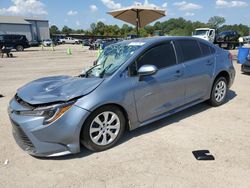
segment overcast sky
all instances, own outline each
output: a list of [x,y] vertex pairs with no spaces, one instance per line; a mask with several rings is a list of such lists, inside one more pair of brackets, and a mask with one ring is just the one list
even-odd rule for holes
[[159,21],[164,21],[173,18],[183,17],[193,21],[199,20],[197,21],[207,22],[210,17],[215,16],[224,16],[228,24],[245,24],[250,26],[250,0],[197,0],[176,1],[172,0],[0,0],[0,15],[18,15],[34,17],[39,17],[48,19],[51,25],[55,24],[60,27],[66,25],[75,29],[88,29],[90,24],[94,22],[101,21],[108,24],[115,24],[122,25],[124,22],[117,20],[106,14],[106,12],[113,9],[117,9],[139,3],[151,6],[155,6],[166,9],[168,15]]

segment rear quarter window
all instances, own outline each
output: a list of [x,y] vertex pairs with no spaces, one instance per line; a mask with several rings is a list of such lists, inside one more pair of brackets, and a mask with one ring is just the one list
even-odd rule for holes
[[207,56],[211,55],[215,53],[215,49],[212,47],[202,42],[199,42],[200,47],[202,52],[202,56]]
[[192,60],[202,57],[202,53],[199,45],[197,41],[195,40],[178,40],[177,42],[179,50],[181,50],[182,56],[181,61],[183,62]]

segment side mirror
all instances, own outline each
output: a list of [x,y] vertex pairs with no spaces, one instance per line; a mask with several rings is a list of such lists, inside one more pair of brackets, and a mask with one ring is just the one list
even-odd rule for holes
[[144,76],[148,76],[156,74],[158,70],[156,66],[152,65],[143,65],[138,71],[139,78],[141,78],[138,80],[142,81]]

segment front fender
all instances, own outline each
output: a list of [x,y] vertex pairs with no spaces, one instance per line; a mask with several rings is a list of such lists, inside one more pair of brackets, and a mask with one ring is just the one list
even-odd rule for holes
[[91,112],[95,111],[97,109],[102,106],[111,104],[115,104],[122,107],[126,112],[131,126],[130,127],[131,130],[136,128],[138,125],[138,121],[135,102],[134,99],[134,92],[133,94],[134,89],[133,82],[127,77],[122,77],[117,80],[115,79],[114,81],[110,80],[109,79],[104,81],[98,88],[89,94],[85,96],[84,96],[77,101],[75,105],[79,107],[87,110]]

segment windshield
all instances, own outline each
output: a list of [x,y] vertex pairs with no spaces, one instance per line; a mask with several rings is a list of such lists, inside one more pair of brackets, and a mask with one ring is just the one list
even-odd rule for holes
[[207,35],[208,30],[196,30],[194,33],[194,35]]
[[86,72],[86,77],[91,76],[99,77],[108,76],[112,74],[124,63],[139,49],[141,48],[144,43],[134,42],[130,42],[132,43],[125,43],[127,44],[122,43],[118,44],[114,44],[106,47],[102,53],[99,57],[97,61],[97,65],[93,67]]

